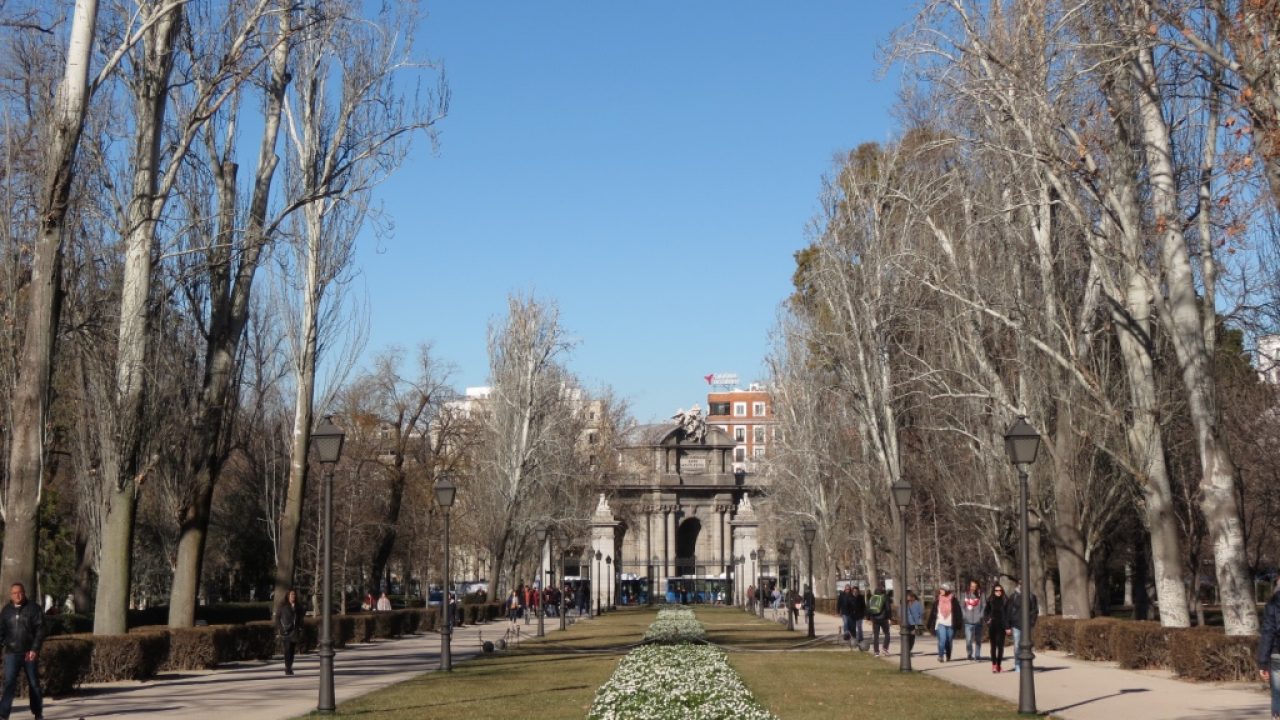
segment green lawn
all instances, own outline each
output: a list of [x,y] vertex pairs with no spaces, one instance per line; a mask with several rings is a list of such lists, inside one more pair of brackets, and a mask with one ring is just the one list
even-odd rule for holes
[[[335,716],[384,719],[484,717],[494,719],[532,717],[542,720],[585,717],[597,687],[610,676],[627,646],[638,642],[655,615],[651,610],[622,610],[538,640],[526,640],[519,649],[456,663],[453,672],[428,674],[339,705]],[[949,720],[1018,718],[1013,706],[920,674],[904,677],[890,664],[841,648],[820,645],[796,652],[783,652],[803,642],[803,637],[734,608],[697,608],[697,615],[707,628],[709,640],[730,650],[730,660],[759,701],[784,720],[871,718],[904,720],[945,717]]]

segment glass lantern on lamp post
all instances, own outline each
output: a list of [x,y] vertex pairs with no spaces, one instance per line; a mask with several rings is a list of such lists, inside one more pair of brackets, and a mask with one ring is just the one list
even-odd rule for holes
[[1020,585],[1019,628],[1015,628],[1018,638],[1016,653],[1020,677],[1019,700],[1019,714],[1036,714],[1036,708],[1030,614],[1031,594],[1033,586],[1030,576],[1029,549],[1028,480],[1027,466],[1035,461],[1041,438],[1023,415],[1005,433],[1006,452],[1010,460],[1017,468],[1019,483],[1019,519],[1020,523],[1019,562]]
[[333,532],[332,495],[334,467],[340,458],[345,434],[327,415],[321,423],[311,434],[311,442],[324,469],[323,550],[322,613],[321,634],[318,642],[319,672],[319,694],[317,710],[324,713],[333,712],[335,708],[332,621],[333,606],[332,579]]
[[911,661],[911,645],[913,639],[910,635],[911,631],[908,621],[907,579],[908,575],[906,511],[910,504],[912,487],[908,481],[901,479],[892,485],[892,492],[895,504],[899,510],[900,540],[899,552],[900,556],[899,579],[896,583],[895,595],[898,595],[900,631],[900,671],[908,672],[912,670]]
[[442,508],[444,544],[443,557],[443,582],[442,605],[443,625],[441,637],[441,655],[440,670],[445,671],[452,671],[451,654],[451,639],[454,611],[451,600],[450,561],[450,532],[449,527],[450,509],[455,500],[456,486],[448,475],[439,477],[435,485],[435,493],[437,504]]

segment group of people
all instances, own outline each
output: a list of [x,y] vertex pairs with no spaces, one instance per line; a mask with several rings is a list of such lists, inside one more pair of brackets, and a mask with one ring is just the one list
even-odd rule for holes
[[[989,641],[992,672],[1002,672],[1006,639],[1011,637],[1016,649],[1021,639],[1020,589],[1016,585],[1011,597],[1006,597],[1004,587],[997,582],[985,596],[980,581],[970,580],[967,591],[957,595],[950,583],[941,583],[926,619],[922,601],[914,591],[906,591],[907,653],[912,651],[916,634],[925,631],[933,632],[937,639],[937,654],[939,662],[951,661],[954,638],[962,632],[965,638],[967,660],[981,661],[983,637]],[[888,655],[890,646],[890,622],[896,616],[893,598],[881,582],[874,590],[866,594],[855,584],[848,585],[838,596],[837,609],[842,618],[845,640],[854,641],[860,649],[865,649],[864,621],[869,621],[872,628],[872,649],[876,656]],[[1038,613],[1038,602],[1033,592],[1030,596],[1030,625],[1034,627]],[[1014,671],[1021,668],[1015,651]]]
[[[963,632],[966,644],[966,660],[981,662],[983,637],[989,642],[989,653],[993,673],[1002,673],[1006,641],[1011,637],[1014,649],[1014,672],[1020,671],[1020,660],[1017,654],[1022,632],[1021,603],[1021,586],[1015,584],[1013,592],[1007,596],[1004,586],[996,582],[988,594],[984,594],[981,584],[978,580],[970,580],[966,592],[955,594],[950,583],[942,583],[925,625],[937,635],[939,663],[952,660],[952,647],[956,633]],[[1034,628],[1039,612],[1037,597],[1032,592],[1029,597],[1030,612],[1029,625]]]
[[557,617],[562,600],[566,614],[576,606],[580,614],[585,611],[586,593],[575,592],[574,588],[567,584],[562,588],[550,587],[540,590],[531,585],[521,584],[513,589],[504,603],[504,607],[509,621],[514,623],[523,617],[526,609],[536,613],[540,607],[543,608],[547,617]]
[[[884,585],[880,582],[873,591],[864,595],[860,587],[855,584],[847,585],[837,599],[837,610],[842,617],[844,638],[855,642],[861,650],[865,642],[863,623],[868,620],[872,626],[873,650],[876,656],[888,655],[890,647],[890,621],[893,615],[893,605]],[[911,598],[913,594],[908,592],[908,616],[912,611]]]

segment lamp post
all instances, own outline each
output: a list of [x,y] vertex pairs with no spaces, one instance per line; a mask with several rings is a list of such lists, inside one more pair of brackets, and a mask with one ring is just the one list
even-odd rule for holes
[[[545,611],[544,605],[545,597],[545,580],[540,577],[537,589],[537,617],[538,623],[536,637],[545,637],[544,621]],[[538,526],[535,530],[535,536],[538,542],[538,576],[544,575],[541,569],[543,553],[546,548],[546,542],[549,529],[545,526]]]
[[[787,558],[788,576],[788,584],[794,586],[794,580],[791,559],[795,544],[795,539],[789,537],[784,540],[783,547]],[[787,623],[787,629],[794,632],[794,600],[793,598],[794,588],[790,587],[791,592],[784,594],[791,597],[786,597],[785,605],[784,609],[786,613]]]
[[440,476],[435,485],[436,502],[443,510],[444,549],[443,554],[443,584],[442,605],[444,620],[441,638],[441,657],[440,670],[451,671],[451,637],[453,621],[453,609],[450,602],[450,565],[449,532],[450,510],[455,498],[456,487],[449,476]]
[[749,554],[752,564],[752,576],[756,589],[756,609],[759,617],[763,618],[763,588],[757,570],[756,562],[758,554],[754,548]]
[[[561,585],[567,587],[567,583],[565,579],[566,571],[566,563],[565,558],[568,542],[568,535],[565,530],[561,529],[556,532],[555,538],[559,548],[559,566],[560,571]],[[557,590],[559,601],[558,612],[561,631],[565,630],[567,626],[564,587],[558,587]]]
[[615,609],[615,598],[616,578],[613,573],[612,560],[611,556],[605,556],[606,570],[608,602],[606,607],[611,610]]
[[910,631],[907,619],[908,608],[907,591],[908,568],[906,510],[910,503],[912,487],[908,481],[902,479],[892,484],[893,499],[899,510],[900,532],[900,564],[899,581],[895,583],[895,595],[898,595],[900,618],[900,671],[907,672],[912,671],[910,647],[908,643]]
[[1020,669],[1019,714],[1036,714],[1034,675],[1030,615],[1031,592],[1029,550],[1028,483],[1027,465],[1035,461],[1041,437],[1022,415],[1005,433],[1006,451],[1010,460],[1017,468],[1019,478],[1020,550],[1020,616],[1019,646],[1016,650]]
[[310,435],[319,460],[324,467],[323,555],[322,614],[321,634],[318,643],[319,669],[319,694],[317,710],[323,713],[333,712],[335,708],[332,621],[332,546],[333,536],[332,491],[334,467],[340,458],[345,433],[333,423],[331,416],[326,416],[321,423]]
[[[816,590],[814,584],[813,561],[813,543],[817,533],[816,525],[811,522],[805,522],[802,531],[807,549],[807,560],[809,580],[808,584],[809,592],[816,600]],[[814,612],[815,608],[810,607],[807,612],[807,638],[816,638]]]
[[595,553],[595,571],[592,580],[593,591],[596,599],[596,616],[600,615],[601,611],[601,594],[598,580],[601,576],[601,562],[603,558],[603,553],[598,550]]

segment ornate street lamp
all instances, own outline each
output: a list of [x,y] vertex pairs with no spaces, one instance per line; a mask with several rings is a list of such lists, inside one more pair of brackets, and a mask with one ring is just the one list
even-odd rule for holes
[[894,501],[899,510],[900,538],[900,564],[899,581],[895,583],[895,593],[898,597],[900,616],[900,671],[908,672],[912,671],[909,641],[910,630],[907,620],[908,607],[907,592],[908,563],[907,558],[907,530],[906,511],[910,504],[912,489],[911,484],[903,478],[891,485]]
[[450,509],[455,500],[456,486],[448,475],[438,477],[435,486],[436,502],[443,510],[444,545],[442,611],[444,621],[441,639],[441,661],[440,670],[451,671],[452,667],[451,656],[451,637],[453,621],[453,610],[450,600],[450,532],[449,528]]
[[[795,539],[789,537],[784,540],[783,545],[787,560],[788,574],[788,584],[794,586],[793,568],[791,560],[795,544]],[[787,623],[787,629],[794,632],[794,599],[785,597],[794,593],[794,587],[790,587],[791,593],[784,593]]]
[[752,574],[753,582],[756,587],[756,609],[759,617],[763,618],[763,590],[757,570],[756,563],[758,555],[757,550],[753,549],[750,553],[750,557],[752,564]]
[[[537,589],[537,616],[538,624],[536,637],[545,637],[544,621],[545,581],[540,577]],[[538,575],[543,575],[541,568],[543,553],[546,548],[546,542],[548,535],[548,527],[540,525],[535,530],[535,536],[538,542],[538,558],[537,563],[539,568]]]
[[601,569],[601,562],[603,558],[603,553],[598,550],[595,553],[595,572],[592,578],[592,585],[596,600],[596,616],[600,615],[601,611],[601,594],[598,579],[602,576]]
[[1027,466],[1035,461],[1041,438],[1023,415],[1005,433],[1006,450],[1010,460],[1017,468],[1019,479],[1020,543],[1020,619],[1019,642],[1016,650],[1020,673],[1019,713],[1036,715],[1036,709],[1030,611],[1032,584],[1030,580],[1029,545],[1028,477]]
[[333,537],[332,494],[334,467],[340,458],[345,435],[343,431],[332,422],[331,416],[326,416],[321,423],[311,434],[311,443],[315,448],[318,460],[324,466],[323,564],[321,633],[318,645],[319,667],[319,694],[317,710],[324,713],[333,712],[335,708],[332,621],[332,551]]
[[611,556],[605,556],[607,583],[607,590],[609,603],[607,605],[608,609],[613,610],[616,606],[615,592],[616,590],[616,578],[613,573],[612,560]]
[[[816,535],[817,529],[814,523],[807,521],[803,525],[802,533],[807,547],[807,558],[809,581],[808,586],[810,594],[816,599],[816,590],[814,584],[813,561],[813,545]],[[816,637],[814,623],[814,608],[810,608],[807,614],[808,631],[807,636],[812,639]]]
[[559,550],[559,556],[560,584],[557,588],[559,603],[558,610],[560,626],[560,630],[565,630],[567,625],[564,587],[568,587],[565,580],[566,572],[566,562],[565,557],[569,539],[567,531],[561,528],[556,531],[555,537]]

